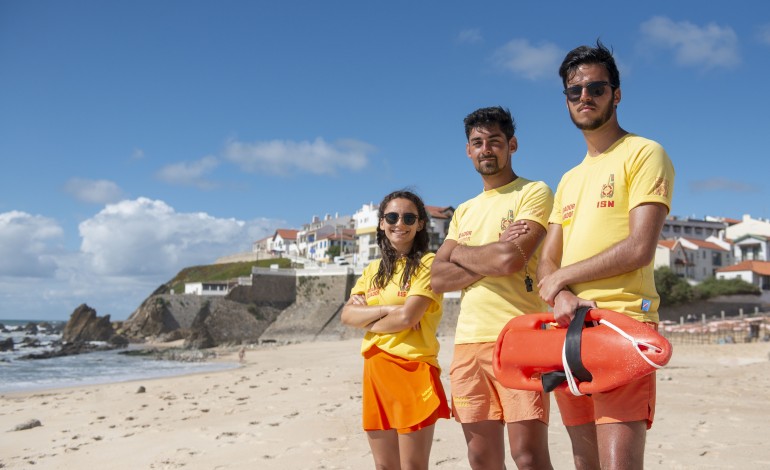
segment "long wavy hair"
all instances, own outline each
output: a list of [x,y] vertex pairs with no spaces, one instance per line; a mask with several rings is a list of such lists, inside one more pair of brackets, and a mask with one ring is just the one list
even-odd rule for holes
[[385,196],[379,206],[376,239],[382,255],[378,271],[373,280],[374,287],[382,289],[390,282],[394,275],[396,264],[399,256],[384,232],[379,226],[385,215],[385,209],[390,201],[401,198],[413,202],[417,209],[418,215],[418,221],[423,221],[423,228],[416,233],[410,252],[406,256],[406,263],[399,286],[403,288],[408,285],[411,278],[422,265],[421,260],[424,254],[428,252],[429,244],[429,235],[427,230],[429,223],[427,212],[424,204],[420,197],[408,190],[397,190]]

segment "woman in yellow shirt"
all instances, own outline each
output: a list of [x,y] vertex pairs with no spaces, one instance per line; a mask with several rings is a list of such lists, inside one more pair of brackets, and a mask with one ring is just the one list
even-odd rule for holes
[[383,257],[369,264],[351,291],[351,296],[342,311],[341,320],[346,325],[367,330],[360,350],[364,358],[363,395],[363,423],[377,468],[428,469],[435,422],[440,418],[449,418],[447,399],[441,382],[438,360],[439,345],[436,332],[442,313],[442,295],[434,293],[430,286],[430,269],[435,255],[428,252],[429,238],[427,230],[428,218],[423,201],[410,191],[396,191],[386,196],[380,204],[378,212],[377,242]]

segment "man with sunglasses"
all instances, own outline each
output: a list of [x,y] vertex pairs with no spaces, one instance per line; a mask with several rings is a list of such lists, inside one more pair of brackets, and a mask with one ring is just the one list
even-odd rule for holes
[[506,427],[512,457],[519,469],[551,469],[547,438],[550,397],[545,393],[507,389],[498,382],[492,369],[493,350],[500,331],[512,317],[526,313],[546,311],[547,305],[539,298],[533,277],[537,264],[537,249],[544,237],[553,197],[548,185],[519,177],[513,170],[511,160],[518,146],[513,119],[509,111],[500,107],[478,109],[464,119],[467,140],[466,153],[483,180],[484,191],[474,198],[459,205],[453,216],[446,239],[436,255],[431,272],[431,286],[436,293],[462,290],[461,306],[456,329],[454,355],[450,371],[453,415],[462,425],[468,449],[468,458],[472,469],[499,470],[505,468],[505,431]]
[[[558,185],[538,271],[540,295],[553,308],[555,319],[560,326],[568,326],[577,308],[584,306],[615,310],[657,328],[659,299],[653,279],[653,262],[660,231],[670,209],[675,171],[668,156],[658,143],[627,132],[618,125],[617,107],[621,99],[619,73],[611,52],[598,40],[595,47],[581,46],[568,53],[559,69],[569,114],[573,122],[582,132],[587,145],[587,153],[581,163],[566,173]],[[618,388],[589,396],[574,396],[570,391],[556,391],[555,397],[571,440],[576,469],[642,469],[646,434],[653,421],[655,406],[655,373]]]

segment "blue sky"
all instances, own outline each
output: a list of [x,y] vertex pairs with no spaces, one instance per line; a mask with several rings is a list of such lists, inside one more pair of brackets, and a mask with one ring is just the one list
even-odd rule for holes
[[661,142],[671,156],[677,173],[672,214],[682,216],[770,217],[767,147],[769,97],[765,80],[770,72],[770,6],[764,2],[647,1],[624,5],[614,2],[493,2],[401,1],[379,2],[329,1],[264,2],[230,1],[0,1],[0,318],[65,319],[82,302],[115,319],[125,319],[147,295],[185,266],[208,263],[222,255],[249,250],[252,242],[280,228],[299,228],[314,215],[347,214],[397,188],[412,187],[431,205],[456,205],[482,191],[481,182],[464,153],[463,117],[476,108],[500,104],[510,108],[517,122],[519,145],[513,164],[518,174],[556,186],[562,173],[579,162],[585,151],[584,139],[569,121],[557,68],[567,50],[600,39],[613,48],[621,71],[623,98],[618,110],[620,123],[627,130]]

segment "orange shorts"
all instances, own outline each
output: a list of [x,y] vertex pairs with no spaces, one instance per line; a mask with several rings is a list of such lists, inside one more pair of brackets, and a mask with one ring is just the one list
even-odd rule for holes
[[651,428],[654,416],[656,396],[656,374],[652,373],[628,384],[606,392],[595,393],[590,396],[575,396],[568,390],[560,389],[554,392],[557,403],[565,426],[575,426],[589,423],[602,424],[647,420],[647,429]]
[[508,423],[536,419],[548,425],[549,417],[550,399],[548,393],[517,390],[504,387],[496,378],[493,372],[492,364],[495,342],[456,344],[450,374],[453,416],[459,423],[473,423],[488,420],[496,420]]
[[[656,374],[652,373],[623,386],[601,393],[595,393],[591,395],[574,396],[568,389],[559,389],[554,392],[564,426],[574,426],[591,423],[604,424],[647,420],[647,430],[651,428],[653,422],[656,402]],[[645,323],[657,331],[657,323]]]
[[373,345],[364,355],[363,394],[363,427],[365,431],[385,430],[396,429],[398,433],[410,433],[434,424],[439,418],[449,418],[450,414],[446,396],[441,382],[439,369],[425,362],[409,360],[385,352]]

